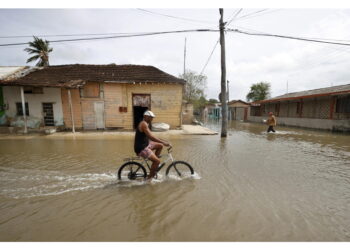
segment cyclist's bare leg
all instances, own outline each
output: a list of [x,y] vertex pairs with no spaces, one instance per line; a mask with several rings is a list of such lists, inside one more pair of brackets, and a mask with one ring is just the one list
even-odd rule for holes
[[151,170],[150,168],[150,173],[147,178],[148,179],[152,179],[155,175],[158,167],[160,163],[160,162],[159,158],[155,155],[156,154],[152,152],[152,154],[147,158],[152,161]]
[[155,142],[153,142],[154,146],[153,149],[155,150],[155,154],[157,157],[157,159],[160,155],[163,148],[163,144]]

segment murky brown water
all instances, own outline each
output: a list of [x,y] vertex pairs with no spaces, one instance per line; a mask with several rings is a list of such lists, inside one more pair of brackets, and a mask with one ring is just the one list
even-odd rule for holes
[[[125,156],[132,154],[133,136],[83,138],[77,139],[38,137],[14,139],[0,138],[0,241],[7,241],[350,241],[350,135],[282,127],[278,128],[278,134],[266,134],[264,124],[232,123],[228,139],[222,139],[218,136],[167,136],[174,146],[174,157],[191,162],[196,172],[195,178],[180,181],[167,179],[162,175],[158,184],[120,183],[116,180],[116,171]],[[214,124],[209,124],[213,128],[221,128]]]

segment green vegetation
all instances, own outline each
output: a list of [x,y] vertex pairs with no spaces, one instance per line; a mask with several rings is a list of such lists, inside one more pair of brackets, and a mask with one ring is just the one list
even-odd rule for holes
[[247,97],[246,95],[247,101],[251,101],[256,102],[254,101],[264,100],[270,97],[270,83],[265,82],[261,82],[252,85],[250,91],[247,95]]
[[34,36],[34,40],[35,41],[27,43],[29,44],[29,48],[25,48],[24,51],[28,52],[30,55],[35,54],[27,60],[27,63],[34,61],[39,60],[36,65],[37,66],[41,67],[45,66],[49,66],[49,53],[53,51],[53,49],[49,47],[49,43],[46,39],[45,41],[39,38]]

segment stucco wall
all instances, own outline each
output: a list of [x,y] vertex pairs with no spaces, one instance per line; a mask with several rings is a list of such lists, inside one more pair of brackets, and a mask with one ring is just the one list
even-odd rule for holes
[[[43,125],[43,112],[42,103],[44,102],[53,103],[54,121],[56,126],[63,125],[63,116],[61,96],[61,88],[43,88],[43,94],[24,94],[25,102],[28,102],[29,110],[29,119],[38,119],[42,120]],[[4,112],[6,112],[6,116],[11,118],[15,118],[17,113],[16,104],[17,102],[21,102],[21,96],[20,87],[4,86],[3,89],[4,103],[8,105],[8,109]]]

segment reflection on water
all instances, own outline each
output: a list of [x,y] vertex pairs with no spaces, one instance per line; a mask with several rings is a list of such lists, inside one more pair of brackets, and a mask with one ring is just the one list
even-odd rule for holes
[[[118,182],[116,172],[126,156],[132,155],[133,136],[110,137],[106,135],[76,139],[55,137],[34,137],[10,140],[5,137],[0,139],[0,240],[5,241],[350,241],[350,135],[277,126],[277,134],[268,134],[263,124],[231,122],[227,139],[222,139],[219,135],[209,136],[169,135],[164,137],[173,143],[175,159],[191,162],[197,174],[192,178],[181,180],[165,177],[165,169],[161,172],[158,180],[149,184],[142,182]],[[221,126],[217,121],[205,125],[220,132]]]

